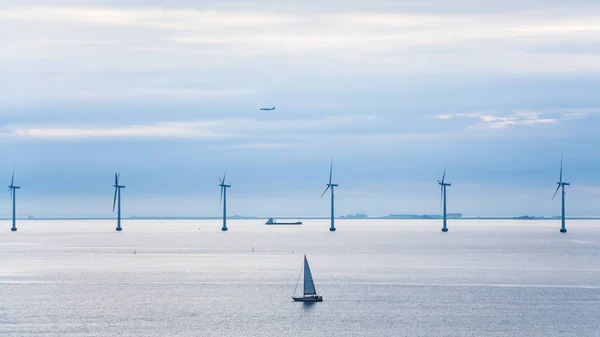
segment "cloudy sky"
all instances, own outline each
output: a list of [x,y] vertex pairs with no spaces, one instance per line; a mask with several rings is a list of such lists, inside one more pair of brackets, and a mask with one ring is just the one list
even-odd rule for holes
[[[113,173],[118,171],[127,187],[123,192],[124,215],[218,215],[219,209],[218,176],[228,169],[230,212],[247,215],[327,215],[328,201],[319,197],[327,182],[330,158],[334,159],[334,181],[341,184],[336,197],[339,214],[362,212],[377,216],[392,213],[439,213],[439,177],[448,162],[449,211],[473,215],[559,214],[560,200],[551,200],[558,177],[561,153],[565,158],[565,179],[572,182],[567,195],[569,215],[600,215],[600,5],[591,0],[505,1],[485,2],[470,0],[391,1],[313,0],[299,2],[266,0],[172,1],[92,1],[0,0],[0,150],[3,155],[0,171],[7,184],[15,164],[20,216],[111,216]],[[9,193],[0,204],[0,216],[10,215]],[[260,107],[277,105],[276,111],[259,111]]]

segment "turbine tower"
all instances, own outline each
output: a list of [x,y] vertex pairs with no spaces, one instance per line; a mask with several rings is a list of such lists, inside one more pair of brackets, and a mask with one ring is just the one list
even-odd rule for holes
[[227,171],[226,169],[223,179],[219,178],[221,190],[220,205],[221,207],[222,205],[223,213],[223,222],[222,231],[226,231],[228,230],[226,222],[227,219],[226,214],[226,207],[227,203],[226,198],[226,194],[227,188],[229,188],[232,186],[230,185],[225,184],[226,174],[227,176]]
[[8,188],[11,194],[12,206],[12,224],[11,231],[17,231],[16,222],[16,190],[21,188],[19,187],[21,186],[15,186],[14,183],[14,166],[13,168],[12,177],[10,186],[8,186]]
[[116,231],[120,231],[122,230],[121,223],[121,189],[127,187],[124,185],[119,185],[119,181],[120,175],[121,174],[115,173],[115,185],[114,183],[115,191],[113,205],[113,213],[115,210],[115,206],[117,206],[117,224]]
[[561,223],[561,227],[560,232],[562,233],[566,233],[567,231],[565,223],[565,186],[571,185],[570,184],[570,182],[563,182],[563,158],[561,154],[561,164],[559,180],[557,188],[554,194],[552,199],[554,199],[559,190],[561,190],[562,198],[562,202]]
[[323,197],[327,191],[327,190],[331,189],[331,225],[330,230],[331,232],[336,231],[336,229],[334,225],[334,198],[335,200],[334,192],[334,188],[339,186],[337,185],[339,184],[333,184],[332,181],[332,174],[333,160],[331,160],[330,172],[329,181],[325,190],[322,194],[321,197]]
[[445,182],[445,178],[447,166],[447,164],[446,164],[443,175],[442,180],[438,180],[438,184],[440,185],[441,189],[441,196],[440,203],[443,204],[443,225],[442,232],[446,232],[448,231],[447,224],[447,216],[446,199],[447,201],[446,194],[446,187],[451,186],[451,183],[449,183]]

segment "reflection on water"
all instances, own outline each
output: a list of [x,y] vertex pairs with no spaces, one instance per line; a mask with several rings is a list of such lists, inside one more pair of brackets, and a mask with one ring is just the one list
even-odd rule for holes
[[[600,245],[600,230],[592,221],[570,221],[567,235],[558,234],[559,223],[555,221],[453,221],[449,223],[450,233],[440,234],[440,221],[339,220],[337,233],[329,233],[327,220],[306,220],[303,226],[267,227],[262,220],[232,220],[228,222],[229,232],[222,234],[220,221],[128,221],[123,222],[123,232],[115,233],[113,221],[22,221],[17,232],[0,230],[0,336],[116,336],[400,336],[508,336],[523,335],[546,336],[597,336],[597,319],[600,315],[600,269],[597,262]],[[296,303],[291,300],[304,255],[308,255],[318,292],[325,297],[322,303]]]
[[303,301],[302,306],[303,311],[308,313],[308,312],[312,311],[313,308],[316,303],[308,302],[304,302]]

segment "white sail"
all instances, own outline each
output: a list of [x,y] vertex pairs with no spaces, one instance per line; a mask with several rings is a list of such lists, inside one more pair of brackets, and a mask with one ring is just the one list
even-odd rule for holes
[[304,295],[316,295],[316,291],[312,276],[308,262],[305,254],[304,259]]

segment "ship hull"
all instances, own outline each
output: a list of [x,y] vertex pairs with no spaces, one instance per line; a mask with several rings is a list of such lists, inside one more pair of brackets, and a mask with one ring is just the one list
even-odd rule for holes
[[275,223],[265,223],[265,225],[302,225],[302,222],[292,222],[294,223],[290,222],[289,223],[287,222],[279,222]]
[[322,296],[312,296],[310,297],[293,297],[293,300],[297,302],[322,302],[323,300]]

